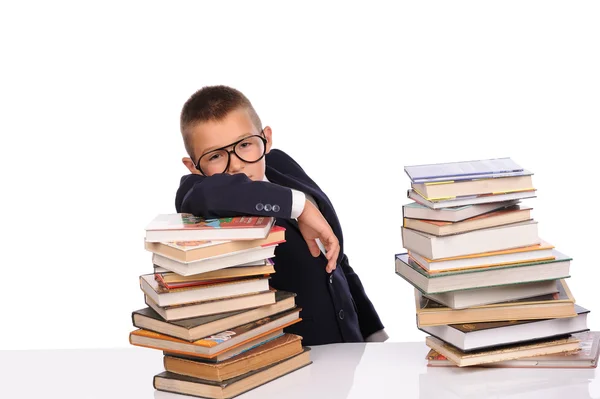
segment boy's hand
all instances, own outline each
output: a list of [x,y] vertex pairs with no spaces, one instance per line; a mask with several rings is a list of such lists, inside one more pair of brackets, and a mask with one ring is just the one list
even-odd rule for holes
[[336,269],[336,264],[340,249],[338,240],[330,226],[318,209],[308,200],[306,200],[305,206],[301,215],[297,218],[300,231],[304,238],[312,255],[317,258],[321,251],[315,239],[320,240],[326,250],[325,256],[328,260],[326,271],[329,273]]

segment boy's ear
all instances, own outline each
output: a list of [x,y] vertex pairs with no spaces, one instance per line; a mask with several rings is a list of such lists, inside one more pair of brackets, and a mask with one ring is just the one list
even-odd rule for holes
[[182,160],[183,164],[187,167],[191,174],[200,174],[200,170],[196,169],[194,162],[188,157],[183,157]]
[[269,153],[270,150],[272,146],[272,129],[268,126],[266,126],[263,130],[265,137],[267,140],[266,149],[265,153]]

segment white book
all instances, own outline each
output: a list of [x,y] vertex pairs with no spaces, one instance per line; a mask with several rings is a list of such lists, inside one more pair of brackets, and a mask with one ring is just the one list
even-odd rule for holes
[[140,286],[142,290],[157,306],[162,307],[185,304],[218,299],[261,292],[269,290],[269,277],[239,280],[226,283],[220,283],[167,291],[162,291],[152,273],[140,276]]
[[483,349],[498,346],[522,343],[539,339],[548,339],[587,331],[587,317],[589,310],[575,304],[575,309],[578,315],[576,317],[523,321],[507,321],[480,323],[473,323],[454,325],[423,326],[419,329],[452,345],[463,351],[469,351]]
[[173,321],[236,311],[261,307],[268,305],[275,304],[275,291],[270,290],[254,294],[244,295],[221,299],[204,301],[172,306],[161,307],[154,303],[148,295],[144,295],[145,303],[166,321]]
[[219,218],[207,219],[187,213],[178,213],[174,214],[158,214],[146,227],[146,242],[207,241],[249,240],[264,239],[272,229],[275,221],[275,217],[255,216],[238,216],[226,218]]
[[519,204],[519,200],[511,200],[511,201],[487,203],[486,204],[468,205],[437,209],[432,209],[424,205],[414,202],[403,205],[403,218],[420,219],[453,222],[457,222],[498,210]]
[[[239,267],[258,266],[263,266],[270,265],[272,264],[270,259],[260,259],[262,260],[253,261],[235,266],[232,267]],[[164,268],[160,266],[154,265],[153,272],[156,273],[172,273],[171,271]]]
[[269,245],[271,246],[254,248],[216,257],[189,262],[182,262],[178,260],[171,259],[165,256],[154,253],[152,257],[153,264],[167,270],[183,276],[189,276],[222,269],[229,267],[234,267],[248,264],[252,262],[263,261],[267,258],[271,258],[275,256],[275,249],[277,245]]
[[428,295],[454,291],[523,283],[528,282],[563,279],[569,277],[570,265],[571,258],[555,250],[556,259],[538,262],[478,269],[473,269],[466,271],[455,271],[442,273],[430,274],[425,271],[405,254],[396,254],[395,272],[420,291]]
[[424,181],[444,181],[462,179],[469,179],[487,177],[492,177],[499,174],[514,173],[519,173],[525,171],[522,167],[508,157],[491,159],[466,161],[451,162],[405,166],[404,169],[407,174],[413,183]]
[[445,258],[434,260],[429,259],[415,252],[409,252],[409,255],[426,270],[433,272],[457,270],[461,270],[473,268],[490,267],[551,259],[554,255],[554,246],[547,243],[542,240],[540,244],[529,246],[464,256]]
[[551,294],[558,292],[556,280],[549,280],[545,281],[514,284],[470,289],[434,294],[423,294],[427,297],[452,309],[464,309],[472,307],[481,306],[524,299]]
[[444,208],[488,203],[509,201],[514,200],[519,200],[536,197],[536,190],[523,191],[504,194],[458,197],[452,199],[435,201],[431,201],[421,196],[414,190],[411,189],[407,191],[408,198],[432,209],[440,209]]
[[401,226],[403,247],[408,250],[433,260],[503,250],[540,244],[541,240],[538,236],[538,225],[535,220],[522,222],[447,236],[437,236],[406,228]]

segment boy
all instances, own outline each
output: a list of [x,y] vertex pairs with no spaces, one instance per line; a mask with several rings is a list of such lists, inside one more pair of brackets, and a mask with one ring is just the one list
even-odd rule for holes
[[277,289],[295,292],[298,306],[302,308],[302,321],[285,330],[302,336],[305,346],[344,342],[382,341],[388,338],[378,315],[363,288],[359,278],[350,266],[343,250],[342,231],[333,207],[328,198],[295,161],[282,151],[272,149],[272,131],[270,127],[264,127],[250,102],[240,91],[224,86],[204,87],[191,96],[183,106],[180,122],[185,147],[189,156],[182,159],[191,174],[182,177],[176,196],[176,211],[209,218],[243,215],[276,216],[276,224],[286,228],[286,242],[276,248],[274,261],[276,273],[272,275],[270,285]]

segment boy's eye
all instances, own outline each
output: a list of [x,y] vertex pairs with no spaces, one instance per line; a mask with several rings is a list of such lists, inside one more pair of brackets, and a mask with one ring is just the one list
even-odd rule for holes
[[208,160],[210,162],[218,160],[221,156],[221,154],[217,153],[212,155],[211,155]]
[[246,148],[252,145],[252,143],[250,142],[242,142],[241,144],[240,142],[240,147],[242,148]]

